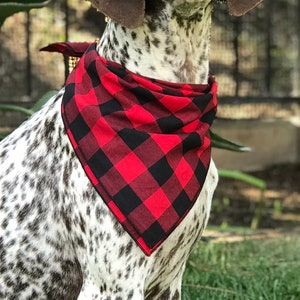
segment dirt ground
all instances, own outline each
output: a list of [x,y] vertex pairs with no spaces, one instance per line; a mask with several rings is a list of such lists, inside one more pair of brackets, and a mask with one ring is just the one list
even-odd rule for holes
[[[264,193],[264,206],[259,226],[262,229],[294,230],[300,228],[300,164],[295,164],[291,165],[283,165],[275,166],[265,170],[256,172],[250,174],[264,180],[268,187]],[[243,226],[250,227],[255,211],[261,198],[261,191],[246,184],[238,181],[228,179],[220,178],[219,184],[215,193],[210,220],[210,225],[216,225]]]

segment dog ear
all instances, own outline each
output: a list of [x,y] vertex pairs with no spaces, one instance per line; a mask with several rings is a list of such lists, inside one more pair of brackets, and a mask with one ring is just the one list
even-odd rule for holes
[[262,2],[264,0],[227,0],[227,4],[229,13],[234,16],[241,16],[245,14],[252,9]]
[[95,8],[116,22],[128,28],[133,28],[137,27],[142,24],[145,14],[145,0],[89,0]]

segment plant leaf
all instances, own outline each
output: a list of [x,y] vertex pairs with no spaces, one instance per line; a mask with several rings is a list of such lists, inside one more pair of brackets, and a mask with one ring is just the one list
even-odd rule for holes
[[44,104],[51,98],[56,94],[57,94],[58,91],[54,90],[50,90],[52,91],[49,91],[40,98],[34,105],[31,109],[32,113],[34,113],[41,109]]
[[6,104],[0,104],[0,110],[7,111],[13,111],[23,113],[27,116],[31,116],[34,113],[41,109],[41,108],[50,98],[56,94],[57,94],[57,91],[53,90],[52,90],[43,95],[34,105],[32,108],[28,109],[18,105]]
[[24,113],[25,115],[30,116],[32,115],[32,113],[31,109],[27,109],[23,107],[17,105],[5,104],[0,104],[0,110],[7,111],[12,111]]
[[42,7],[51,1],[52,0],[13,0],[5,0],[2,2],[0,2],[0,27],[2,26],[6,18],[14,14],[15,13],[23,11],[27,11],[33,8],[38,8]]
[[219,169],[218,172],[220,177],[229,178],[237,180],[242,181],[249,184],[262,190],[265,190],[266,188],[266,182],[261,179],[258,178],[244,173],[239,171],[233,170],[229,170]]
[[247,152],[251,151],[251,148],[244,146],[238,144],[230,141],[214,133],[210,130],[211,142],[212,147],[213,147],[226,150],[238,152]]

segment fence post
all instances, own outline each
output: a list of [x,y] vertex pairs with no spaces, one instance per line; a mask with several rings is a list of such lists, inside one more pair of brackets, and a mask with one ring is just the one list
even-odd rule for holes
[[[65,21],[65,41],[68,41],[69,39],[69,9],[68,0],[65,0],[64,3]],[[69,74],[69,58],[65,55],[64,54],[64,58],[65,74],[65,80],[66,80]]]
[[300,4],[299,0],[295,0],[291,5],[293,5],[292,8],[294,8],[295,15],[293,16],[296,20],[295,24],[295,28],[293,38],[294,39],[293,43],[294,45],[297,49],[295,57],[295,64],[293,68],[292,75],[292,82],[293,80],[292,89],[292,93],[291,93],[293,97],[300,97],[300,38],[299,34],[300,30]]
[[31,64],[32,64],[31,60],[30,45],[31,29],[30,31],[31,23],[31,18],[30,13],[28,10],[26,13],[26,27],[25,25],[26,31],[26,80],[25,78],[26,86],[26,94],[29,96],[31,96],[32,92],[32,84],[31,71],[32,67]]
[[233,77],[236,84],[235,87],[235,96],[237,97],[239,95],[241,79],[240,81],[240,55],[239,50],[240,46],[239,39],[241,31],[242,25],[242,23],[241,18],[235,18],[233,22],[233,30],[234,32],[233,43],[235,59],[233,74]]
[[273,36],[272,32],[273,28],[272,23],[273,8],[273,4],[272,2],[271,4],[269,0],[266,0],[265,4],[265,8],[266,28],[266,62],[265,77],[266,91],[267,95],[270,95],[271,91],[272,81],[272,46],[273,48],[272,41],[272,36]]

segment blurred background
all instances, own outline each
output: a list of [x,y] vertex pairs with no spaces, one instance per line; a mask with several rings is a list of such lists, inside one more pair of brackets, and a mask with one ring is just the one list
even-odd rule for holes
[[[264,0],[263,4],[242,18],[229,17],[224,4],[217,4],[213,16],[210,67],[219,84],[219,98],[218,117],[213,126],[213,131],[230,140],[251,148],[251,152],[237,153],[213,148],[213,157],[220,171],[220,179],[213,203],[209,229],[206,234],[208,240],[224,240],[229,243],[236,238],[259,240],[275,236],[276,241],[252,244],[241,244],[227,252],[227,248],[209,245],[189,261],[186,278],[184,299],[199,299],[199,288],[204,295],[202,299],[300,299],[299,278],[295,279],[295,269],[300,267],[298,247],[283,248],[283,245],[294,244],[300,245],[299,233],[300,223],[300,0]],[[13,15],[6,19],[0,30],[0,105],[11,103],[28,109],[49,90],[57,90],[63,87],[69,66],[61,54],[39,52],[39,49],[51,43],[65,41],[93,41],[100,37],[105,27],[104,17],[83,0],[52,0],[44,7]],[[9,132],[28,117],[23,113],[0,109],[0,132]],[[259,276],[256,264],[266,260],[265,249],[278,250]],[[259,258],[251,253],[253,260],[244,263],[243,259],[248,256],[249,249],[260,254]],[[241,173],[225,173],[233,170],[250,176],[250,180],[242,180]],[[283,263],[277,274],[274,268],[278,263],[277,256]],[[197,271],[208,274],[205,281],[203,275],[197,282]],[[206,271],[214,265],[216,271],[213,275]],[[245,269],[251,270],[247,278]],[[208,286],[199,286],[199,281]],[[199,257],[204,257],[204,261],[198,261]]]

